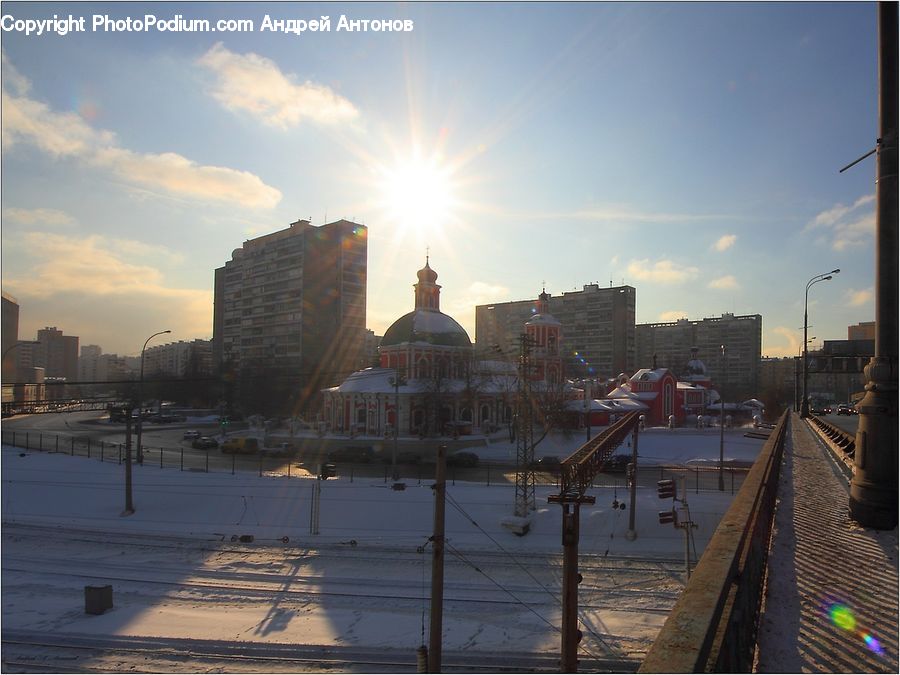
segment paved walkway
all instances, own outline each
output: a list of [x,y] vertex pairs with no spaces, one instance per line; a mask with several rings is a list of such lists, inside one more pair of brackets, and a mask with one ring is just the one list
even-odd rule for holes
[[786,443],[770,557],[765,603],[760,628],[756,673],[789,673],[898,672],[898,530],[882,531],[861,528],[848,518],[849,485],[829,453],[803,420],[794,414]]

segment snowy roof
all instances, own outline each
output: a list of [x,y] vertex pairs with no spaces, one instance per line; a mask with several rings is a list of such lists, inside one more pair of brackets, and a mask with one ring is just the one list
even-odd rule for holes
[[[395,388],[393,381],[397,371],[392,368],[372,367],[352,373],[340,385],[322,390],[326,392],[346,394],[354,393],[363,394],[395,394],[408,395],[434,391],[435,383],[432,378],[408,378],[399,388]],[[480,392],[486,394],[511,392],[515,389],[514,376],[503,374],[497,374],[473,378],[470,383]],[[451,394],[464,391],[467,385],[465,380],[453,378],[443,378],[440,385],[441,392]]]
[[560,326],[561,324],[552,314],[535,314],[527,321],[525,325],[534,325],[538,324]]
[[648,381],[653,382],[661,380],[669,370],[666,368],[648,369],[644,368],[637,371],[630,379],[630,381]]
[[607,399],[621,399],[626,398],[633,399],[637,399],[637,395],[627,386],[623,385],[615,388],[607,394]]
[[687,382],[680,380],[677,383],[677,389],[705,390],[707,388],[700,385],[694,384],[690,382]]
[[634,400],[627,398],[614,399],[616,400],[609,399],[603,400],[611,412],[620,412],[641,411],[648,410],[649,406],[637,400]]
[[451,317],[438,311],[423,309],[417,309],[399,318],[387,329],[381,342],[381,347],[420,342],[435,345],[471,348],[471,342],[468,335],[463,327]]

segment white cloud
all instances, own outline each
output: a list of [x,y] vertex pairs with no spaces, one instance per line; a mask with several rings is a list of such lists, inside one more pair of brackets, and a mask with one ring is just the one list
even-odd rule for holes
[[733,275],[726,275],[710,281],[707,286],[711,289],[724,290],[735,290],[739,288],[739,285],[736,279]]
[[196,61],[216,74],[217,81],[212,91],[213,97],[229,110],[241,110],[251,113],[268,125],[282,129],[297,126],[304,118],[320,124],[338,124],[356,119],[360,113],[353,104],[326,86],[308,81],[298,84],[292,75],[283,73],[275,62],[258,54],[250,53],[241,55],[230,51],[219,42]]
[[738,235],[728,234],[720,237],[713,245],[714,249],[719,252],[723,252],[727,250],[732,247],[735,243]]
[[504,301],[509,295],[509,289],[504,286],[491,284],[479,281],[470,284],[467,302],[468,305],[478,305]]
[[683,318],[687,318],[687,312],[683,310],[669,310],[671,311],[666,311],[659,314],[658,319],[659,321],[668,322],[673,322]]
[[31,85],[27,78],[21,75],[9,60],[6,55],[5,51],[0,50],[0,62],[2,62],[2,77],[4,84],[9,86],[11,90],[20,95],[26,94],[30,89]]
[[874,302],[874,287],[868,287],[870,288],[860,290],[850,289],[845,292],[846,301],[848,306],[855,307],[862,306]]
[[842,251],[848,248],[867,244],[875,233],[875,216],[873,207],[875,200],[875,194],[863,195],[850,206],[838,204],[816,215],[804,228],[804,232],[810,232],[816,230],[824,232],[830,241],[831,247],[837,251]]
[[629,275],[639,280],[660,283],[682,283],[695,278],[699,275],[699,269],[692,266],[679,267],[673,261],[664,259],[652,263],[647,259],[630,261],[627,270]]
[[2,210],[3,219],[27,225],[34,225],[65,226],[74,224],[76,222],[74,218],[65,212],[60,210],[44,208],[28,209],[9,207]]
[[255,174],[225,167],[200,165],[176,153],[138,153],[118,146],[114,134],[108,131],[95,129],[73,112],[56,112],[44,103],[22,96],[14,96],[4,90],[2,98],[2,143],[5,151],[21,143],[29,144],[57,158],[70,157],[91,165],[107,169],[124,181],[175,195],[204,200],[215,200],[250,208],[274,208],[281,199],[281,192],[266,184]]
[[797,356],[802,341],[799,335],[798,331],[782,326],[777,326],[769,331],[769,336],[776,336],[781,339],[773,344],[767,344],[764,350],[765,354],[771,357]]
[[200,165],[176,153],[140,154],[119,148],[106,148],[96,153],[94,160],[97,164],[108,166],[119,176],[128,181],[152,188],[160,188],[170,193],[205,200],[210,199],[225,202],[231,202],[252,208],[274,208],[282,198],[280,191],[267,185],[257,176],[251,173],[224,167]]
[[835,227],[832,245],[833,249],[837,251],[842,251],[850,247],[862,245],[866,243],[870,238],[874,236],[876,224],[874,211],[861,216],[851,221],[841,223]]
[[79,155],[84,156],[90,155],[96,148],[114,144],[114,135],[108,132],[94,130],[79,116],[73,112],[63,113],[54,112],[44,103],[25,97],[11,96],[4,91],[2,99],[2,139],[4,150],[20,142],[30,143],[43,151],[56,157]]
[[27,275],[4,278],[4,287],[28,305],[33,315],[51,316],[71,334],[89,335],[101,342],[112,326],[117,326],[116,334],[125,335],[134,332],[128,339],[139,345],[138,338],[150,328],[163,324],[177,335],[190,338],[209,334],[211,329],[212,291],[207,289],[178,288],[167,285],[165,274],[146,261],[157,256],[177,260],[179,255],[164,248],[132,240],[103,238],[99,236],[71,237],[45,232],[30,232],[19,237],[6,239],[4,245],[30,259]]

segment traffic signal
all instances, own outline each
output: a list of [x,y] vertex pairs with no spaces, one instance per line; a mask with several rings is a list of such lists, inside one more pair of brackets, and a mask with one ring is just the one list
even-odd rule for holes
[[668,511],[659,511],[658,514],[660,524],[677,524],[677,517],[676,513],[674,509]]
[[675,498],[676,494],[676,490],[674,480],[668,479],[658,481],[658,497],[661,499]]

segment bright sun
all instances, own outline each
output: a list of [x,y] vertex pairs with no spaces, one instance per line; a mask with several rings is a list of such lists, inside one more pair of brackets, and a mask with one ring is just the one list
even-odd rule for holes
[[455,206],[453,182],[449,171],[443,168],[435,161],[414,159],[396,164],[393,168],[383,169],[380,188],[384,209],[391,221],[403,231],[413,230],[422,233],[432,232],[437,234],[452,217]]

